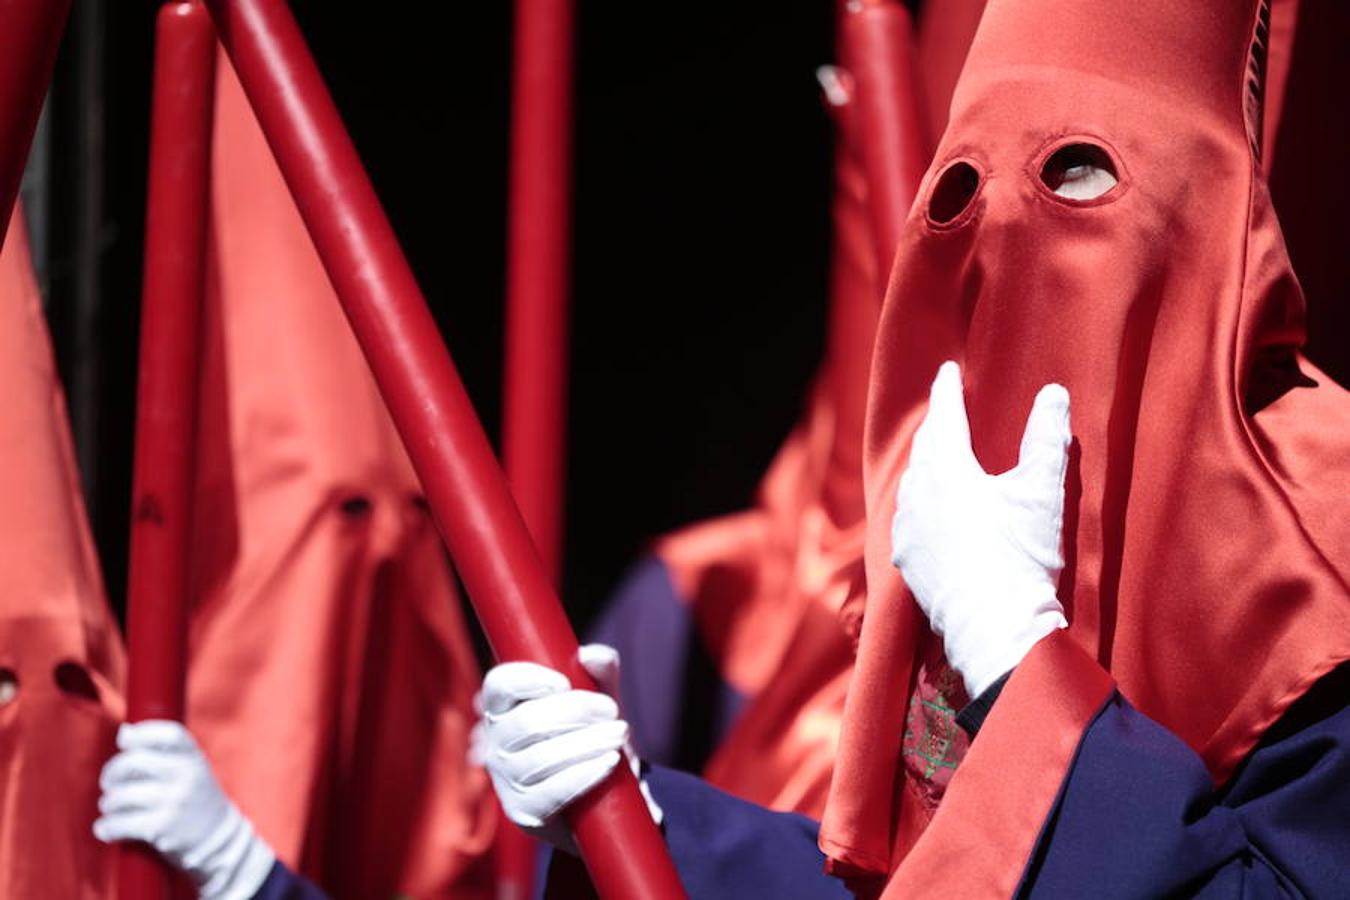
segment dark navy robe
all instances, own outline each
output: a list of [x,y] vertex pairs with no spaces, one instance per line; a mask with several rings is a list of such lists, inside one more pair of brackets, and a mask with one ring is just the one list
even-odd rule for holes
[[252,900],[328,900],[328,895],[306,879],[292,871],[278,860],[274,864],[262,886]]
[[[1085,731],[1070,770],[1023,873],[1017,896],[1031,898],[1147,898],[1169,896],[1209,898],[1334,898],[1350,896],[1350,667],[1343,667],[1319,683],[1275,725],[1222,789],[1216,789],[1199,757],[1171,733],[1134,709],[1119,693],[1113,693]],[[689,775],[657,767],[645,779],[665,813],[663,832],[691,898],[773,897],[794,900],[849,897],[843,883],[823,872],[824,858],[816,844],[817,823],[802,816],[770,811],[726,794]],[[278,863],[257,896],[258,900],[317,900],[325,895]],[[549,895],[576,897],[580,863],[559,854],[551,868]]]
[[[1224,787],[1216,790],[1201,759],[1179,739],[1113,693],[1086,730],[1054,808],[1045,821],[1018,888],[1019,898],[1147,898],[1169,896],[1212,898],[1350,897],[1350,668],[1345,668],[1322,681],[1273,728]],[[824,872],[814,822],[797,815],[772,812],[723,793],[692,776],[655,768],[646,777],[655,798],[665,811],[664,832],[677,867],[692,898],[778,897],[792,899],[849,897],[842,883]],[[575,896],[574,887],[560,893],[550,887],[550,896]]]

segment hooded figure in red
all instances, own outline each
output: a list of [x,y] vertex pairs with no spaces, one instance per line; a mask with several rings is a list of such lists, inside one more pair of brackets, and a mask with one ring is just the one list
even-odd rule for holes
[[[902,746],[902,723],[916,693],[951,676],[890,556],[894,496],[939,363],[961,362],[974,454],[989,473],[1011,469],[1032,397],[1046,383],[1062,383],[1074,401],[1059,597],[1068,616],[1068,640],[1085,661],[1065,683],[1096,694],[1075,705],[1061,696],[1042,699],[1058,709],[1020,717],[995,707],[995,735],[1017,731],[1044,751],[1024,778],[1021,850],[1029,850],[1069,766],[1078,736],[1114,680],[1125,698],[1197,752],[1220,784],[1303,692],[1350,655],[1350,522],[1342,512],[1350,487],[1350,396],[1300,356],[1305,311],[1260,170],[1261,77],[1268,24],[1264,3],[1193,5],[1158,1],[1106,6],[1080,0],[994,1],[986,11],[953,101],[951,121],[905,229],[875,345],[865,462],[868,507],[867,588],[858,659],[821,844],[838,871],[883,876],[905,863],[895,886],[915,890],[941,863],[951,838],[922,838],[930,822],[959,830],[972,810],[947,809],[959,784],[973,785],[1006,745],[983,731],[953,779],[945,805],[925,772],[929,762]],[[1086,172],[1106,189],[1074,191]],[[1027,859],[1014,853],[1003,864],[1017,874]]]
[[30,260],[24,220],[17,206],[0,254],[0,357],[6,401],[0,420],[0,469],[6,513],[0,543],[0,579],[5,589],[0,605],[0,897],[55,897],[88,900],[110,896],[113,852],[95,839],[90,827],[97,813],[98,774],[123,714],[124,653],[117,627],[105,603],[101,577],[86,520],[65,409]]
[[479,674],[449,565],[423,501],[417,480],[296,208],[227,58],[218,63],[199,452],[195,570],[199,590],[191,620],[188,720],[222,785],[281,860],[342,897],[388,896],[400,891],[419,897],[483,897],[492,890],[486,859],[497,821],[485,774],[466,760]]

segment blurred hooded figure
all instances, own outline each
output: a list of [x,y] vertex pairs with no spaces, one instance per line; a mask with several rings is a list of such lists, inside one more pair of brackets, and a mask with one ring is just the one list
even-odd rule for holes
[[[853,664],[852,639],[838,623],[841,605],[861,581],[864,516],[862,485],[863,423],[873,340],[895,239],[928,158],[927,127],[943,128],[952,90],[983,6],[983,0],[925,4],[916,32],[900,3],[838,4],[839,65],[818,72],[835,129],[830,296],[824,358],[799,422],[765,474],[754,509],[690,526],[656,540],[652,554],[619,589],[591,636],[645,662],[622,670],[623,697],[637,749],[650,761],[701,772],[712,785],[771,808],[820,816],[829,787],[845,690]],[[879,138],[886,142],[884,157],[864,152]]]
[[123,715],[124,653],[118,629],[105,600],[102,581],[86,518],[65,408],[31,262],[24,219],[17,205],[0,252],[0,356],[6,400],[0,416],[0,469],[6,512],[0,546],[0,711],[0,897],[56,897],[89,900],[111,896],[112,853],[89,832],[96,813],[98,767],[112,749],[114,731]]

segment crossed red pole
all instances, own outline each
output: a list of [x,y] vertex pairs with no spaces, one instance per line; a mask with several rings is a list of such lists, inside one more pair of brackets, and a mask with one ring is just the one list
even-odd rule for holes
[[923,113],[919,105],[918,75],[911,19],[905,7],[895,0],[868,0],[846,4],[840,20],[840,45],[843,65],[855,80],[858,109],[859,155],[867,179],[869,216],[883,288],[891,268],[903,224],[929,162],[930,150]]
[[[432,317],[299,30],[283,0],[207,0],[221,41],[227,50],[420,477],[430,505],[491,646],[499,660],[533,660],[565,672],[575,686],[595,687],[577,661],[577,642]],[[596,889],[605,898],[683,897],[677,874],[629,769],[619,765],[607,781],[570,808],[568,818]]]
[[[170,1],[160,9],[157,20],[151,122],[128,590],[129,670],[127,720],[182,719],[185,711],[185,690],[191,508],[196,451],[199,326],[204,279],[214,80],[215,38],[209,15],[199,2]],[[118,896],[127,900],[152,900],[170,897],[170,869],[146,847],[122,847],[118,857]]]
[[[543,568],[555,586],[561,584],[568,384],[568,315],[570,284],[574,22],[574,0],[515,0],[514,19],[508,207],[502,454],[507,479],[539,554]],[[505,823],[494,846],[498,897],[507,900],[532,896],[536,844],[521,831]]]

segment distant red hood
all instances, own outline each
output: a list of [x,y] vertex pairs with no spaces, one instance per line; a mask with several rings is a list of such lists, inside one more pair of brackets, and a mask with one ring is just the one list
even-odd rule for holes
[[422,499],[421,490],[284,182],[225,56],[218,64],[196,535],[199,593],[192,621],[189,721],[228,790],[284,860],[322,883],[337,897],[393,894],[479,896],[490,888],[479,867],[495,829],[495,806],[485,774],[465,761],[479,675],[447,561]]
[[120,635],[108,609],[86,519],[65,408],[32,268],[23,216],[17,206],[0,255],[0,376],[6,399],[0,414],[0,490],[6,509],[0,541],[0,684],[18,684],[13,699],[0,709],[0,897],[66,897],[82,900],[110,896],[111,852],[93,837],[90,827],[97,815],[98,771],[112,752],[114,732],[122,717],[125,663]]

